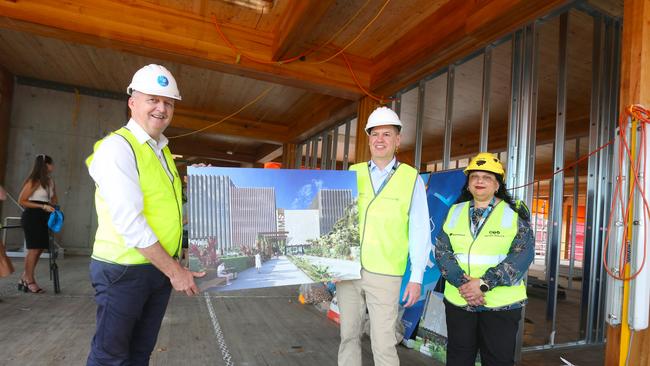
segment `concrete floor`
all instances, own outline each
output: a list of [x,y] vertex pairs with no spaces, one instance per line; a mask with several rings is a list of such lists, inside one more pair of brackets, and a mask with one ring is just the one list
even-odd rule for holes
[[[297,286],[279,288],[235,291],[219,295],[187,297],[178,293],[172,296],[150,365],[335,365],[339,340],[338,326],[313,306],[297,304]],[[84,365],[94,328],[94,311],[93,290],[88,280],[88,257],[67,257],[59,261],[61,280],[61,294],[54,294],[52,282],[48,280],[47,260],[43,259],[37,268],[37,279],[42,287],[47,290],[46,294],[25,294],[15,289],[23,263],[21,259],[12,258],[18,272],[0,281],[0,365]],[[559,357],[564,357],[576,365],[603,365],[603,346],[569,350],[555,350],[523,354],[521,365],[563,365]],[[440,365],[418,352],[400,346],[398,350],[402,365]],[[365,365],[372,365],[372,356],[368,339],[363,340],[363,357]]]

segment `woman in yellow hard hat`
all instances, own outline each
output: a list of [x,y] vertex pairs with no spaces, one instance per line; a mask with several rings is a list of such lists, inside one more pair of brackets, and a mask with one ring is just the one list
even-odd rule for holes
[[483,365],[514,365],[516,338],[522,310],[527,301],[526,291],[523,277],[534,258],[534,237],[530,227],[528,210],[523,203],[514,200],[505,188],[504,179],[505,171],[499,159],[491,153],[483,152],[475,156],[464,171],[467,176],[466,184],[456,204],[451,207],[435,245],[436,261],[446,282],[444,293],[448,334],[447,365],[473,365],[478,351]]

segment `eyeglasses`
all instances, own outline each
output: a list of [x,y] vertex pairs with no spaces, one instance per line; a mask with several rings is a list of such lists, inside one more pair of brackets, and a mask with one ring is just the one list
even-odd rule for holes
[[494,176],[488,174],[482,175],[475,174],[471,174],[469,177],[469,180],[475,182],[481,181],[486,182],[495,182],[496,180]]

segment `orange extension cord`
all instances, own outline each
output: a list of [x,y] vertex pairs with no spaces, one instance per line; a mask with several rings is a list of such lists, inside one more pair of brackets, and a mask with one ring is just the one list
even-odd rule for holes
[[[650,216],[650,209],[643,186],[639,183],[638,174],[641,164],[645,164],[647,156],[647,143],[645,139],[645,131],[650,121],[650,111],[640,105],[631,105],[622,112],[619,121],[619,135],[620,141],[618,155],[619,174],[614,189],[610,213],[613,213],[618,199],[623,203],[622,188],[622,174],[621,169],[625,157],[630,161],[631,174],[634,178],[629,189],[628,202],[626,208],[621,207],[624,219],[625,217],[623,238],[624,242],[621,247],[619,263],[619,268],[623,268],[628,261],[631,248],[629,243],[625,239],[628,233],[629,214],[632,207],[632,199],[635,188],[640,192],[645,210],[644,219],[644,227],[647,227],[647,221]],[[640,157],[633,162],[631,149],[625,135],[628,118],[639,124],[640,141],[639,145]],[[550,179],[554,176],[574,166],[612,144],[614,141],[609,141],[593,151],[547,176],[508,190],[514,190],[535,184],[540,181]],[[603,256],[604,267],[609,276],[618,280],[629,281],[637,277],[645,266],[647,255],[647,247],[646,238],[644,235],[644,252],[642,264],[635,273],[628,276],[621,276],[614,273],[607,262],[607,255]],[[610,214],[606,232],[605,242],[603,252],[606,253],[609,245],[613,214]],[[650,170],[644,174],[650,176]]]
[[[627,239],[629,223],[634,193],[637,189],[643,199],[644,212],[643,219],[644,227],[647,227],[647,220],[650,215],[650,210],[644,189],[638,178],[640,166],[646,166],[647,152],[647,142],[645,138],[645,133],[647,126],[650,122],[650,111],[639,105],[631,105],[620,115],[618,136],[620,140],[618,155],[618,161],[619,171],[614,189],[609,219],[603,252],[606,253],[609,246],[613,215],[617,202],[623,202],[622,175],[627,172],[622,172],[624,159],[629,160],[630,164],[630,176],[634,177],[630,184],[626,208],[621,203],[621,214],[624,219],[623,226],[622,244],[619,255],[619,268],[623,268],[628,261],[631,250],[631,244]],[[609,266],[606,255],[603,256],[603,264],[608,275],[615,279],[623,281],[629,281],[637,277],[645,266],[647,255],[647,248],[646,235],[644,235],[643,252],[643,258],[641,266],[633,273],[627,276],[614,273]],[[630,121],[632,125],[638,123],[639,145],[638,149],[639,153],[635,160],[626,137],[626,130]],[[650,172],[646,171],[645,180]]]

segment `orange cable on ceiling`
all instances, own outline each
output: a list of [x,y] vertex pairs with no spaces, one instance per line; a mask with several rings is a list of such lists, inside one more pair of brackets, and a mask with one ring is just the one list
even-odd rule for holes
[[363,34],[374,22],[382,13],[383,11],[390,2],[390,0],[386,0],[384,4],[377,13],[364,28],[360,31],[358,35],[353,39],[345,46],[335,54],[323,60],[308,62],[314,64],[321,64],[327,62],[331,60],[340,54],[341,54],[349,47],[357,41]]
[[377,96],[371,93],[362,86],[353,70],[349,61],[344,53],[339,54],[341,55],[345,62],[351,75],[357,86],[357,87],[369,97],[383,105],[387,103],[386,102],[394,100],[394,98],[385,98],[382,96]]
[[174,136],[168,136],[168,139],[171,139],[184,137],[198,133],[218,125],[231,118],[238,114],[250,106],[254,104],[260,100],[268,94],[275,86],[271,86],[265,90],[254,99],[236,111],[216,122],[197,130],[183,134],[178,135]]

